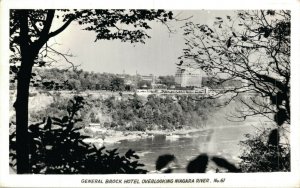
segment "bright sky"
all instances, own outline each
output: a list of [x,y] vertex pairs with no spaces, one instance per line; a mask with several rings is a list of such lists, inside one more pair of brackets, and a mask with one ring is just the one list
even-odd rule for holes
[[[62,44],[62,45],[55,47],[62,52],[66,52],[69,50],[75,57],[71,59],[76,65],[81,64],[80,68],[87,71],[101,72],[120,73],[135,74],[137,72],[144,75],[152,74],[157,75],[174,75],[176,70],[176,63],[178,63],[178,57],[182,54],[182,50],[185,46],[181,26],[185,24],[185,21],[172,21],[168,25],[177,31],[175,34],[170,34],[166,26],[160,23],[151,23],[152,29],[146,32],[152,37],[146,41],[146,44],[134,44],[121,42],[118,40],[100,40],[94,43],[95,37],[95,33],[89,31],[85,31],[74,22],[62,33],[58,35],[55,39],[56,42]],[[180,19],[186,18],[193,16],[189,21],[202,24],[206,24],[213,21],[216,16],[224,16],[232,13],[232,11],[209,11],[205,10],[193,11],[180,11],[174,11],[174,15],[181,14],[177,16]],[[60,23],[55,23],[53,27],[62,24]]]

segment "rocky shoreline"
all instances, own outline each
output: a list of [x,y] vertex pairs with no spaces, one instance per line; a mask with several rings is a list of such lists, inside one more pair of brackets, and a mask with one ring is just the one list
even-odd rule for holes
[[[109,129],[99,126],[89,126],[84,128],[81,132],[81,134],[86,135],[91,137],[84,139],[84,142],[93,144],[97,147],[101,147],[105,145],[110,145],[119,143],[124,140],[135,141],[141,139],[153,138],[156,136],[165,136],[169,140],[175,140],[181,137],[191,137],[195,134],[200,132],[206,135],[212,134],[215,129],[220,129],[223,127],[213,127],[193,128],[189,128],[173,130],[157,130],[135,131],[124,131]],[[252,125],[251,123],[242,125],[246,127]],[[234,125],[232,126],[225,126],[228,127],[235,127]]]
[[90,126],[92,127],[86,127],[83,132],[83,134],[90,136],[92,138],[88,138],[84,139],[84,142],[93,144],[97,147],[101,147],[104,145],[115,144],[121,142],[119,141],[128,140],[136,140],[143,139],[152,138],[159,135],[164,136],[168,139],[175,139],[181,137],[189,137],[191,133],[198,132],[203,130],[204,132],[204,129],[192,129],[170,130],[158,130],[136,131],[122,131],[107,129],[100,127],[95,127]]

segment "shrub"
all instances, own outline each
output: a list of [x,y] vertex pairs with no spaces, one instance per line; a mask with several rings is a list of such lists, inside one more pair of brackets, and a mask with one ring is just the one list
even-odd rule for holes
[[[120,156],[116,149],[105,151],[105,146],[99,149],[93,145],[86,144],[83,140],[88,137],[80,134],[82,127],[75,127],[75,124],[81,120],[78,116],[79,110],[83,108],[84,102],[82,97],[76,96],[75,95],[74,100],[70,100],[70,105],[67,106],[67,115],[62,118],[49,117],[40,123],[34,124],[29,126],[29,131],[30,161],[31,173],[46,174],[57,174],[61,173],[66,174],[105,174],[124,173],[129,174],[146,173],[146,170],[139,168],[145,166],[137,161],[138,157],[133,150],[128,150],[124,156]],[[16,148],[15,133],[14,130],[10,135],[10,165],[15,167],[16,163],[16,155],[15,150]]]
[[[257,135],[253,135],[247,134],[245,135],[247,139],[245,141],[241,141],[241,145],[244,147],[244,151],[240,157],[242,161],[240,163],[240,167],[243,172],[265,172],[286,171],[290,171],[290,149],[289,145],[280,143],[277,141],[272,141],[272,134],[276,131],[272,131],[268,138],[268,133],[271,129],[268,129]],[[273,135],[278,138],[279,138],[279,135]]]
[[140,121],[136,122],[136,124],[134,128],[134,130],[139,131],[146,131],[147,127],[147,126],[143,121]]
[[[187,174],[188,173],[206,173],[209,168],[209,166],[216,166],[215,171],[216,172],[225,172],[238,173],[242,171],[224,158],[217,156],[211,156],[206,153],[202,153],[190,161],[186,167]],[[180,166],[178,163],[176,156],[175,156],[171,154],[165,154],[159,156],[156,161],[156,170],[160,173],[172,173],[174,169],[178,168]],[[212,165],[208,164],[210,163],[215,163]]]

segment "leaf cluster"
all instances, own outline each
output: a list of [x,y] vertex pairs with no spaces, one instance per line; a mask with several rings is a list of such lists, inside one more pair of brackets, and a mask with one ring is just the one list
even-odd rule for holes
[[244,150],[240,157],[241,161],[239,164],[243,172],[271,172],[282,171],[286,172],[290,171],[290,150],[289,145],[284,144],[280,142],[280,136],[277,129],[271,130],[267,129],[257,135],[246,134],[247,139],[241,142],[241,146],[243,146]]
[[[85,143],[83,139],[90,138],[81,134],[82,127],[76,127],[75,124],[81,120],[76,117],[76,115],[83,107],[84,101],[82,97],[77,96],[71,101],[71,105],[67,108],[68,115],[61,118],[52,117],[44,118],[43,122],[33,124],[28,127],[29,131],[29,140],[28,145],[30,149],[30,173],[45,174],[106,174],[125,173],[129,174],[134,173],[143,173],[147,172],[139,167],[145,166],[137,161],[138,157],[133,150],[128,150],[124,157],[117,152],[117,149],[109,150],[105,150],[105,146],[99,149],[96,146]],[[10,136],[10,165],[15,167],[16,163],[16,155],[15,151],[16,147],[15,132],[12,132]]]
[[[210,156],[206,153],[202,153],[190,161],[186,167],[186,172],[189,173],[204,173],[208,170],[209,162],[213,162],[217,167],[216,168],[216,172],[220,172],[220,169],[224,169],[222,172],[238,173],[242,171],[233,164],[224,158],[223,157],[215,156]],[[171,173],[180,165],[176,165],[177,161],[176,157],[174,155],[170,154],[166,154],[158,157],[156,161],[156,170],[161,173]]]

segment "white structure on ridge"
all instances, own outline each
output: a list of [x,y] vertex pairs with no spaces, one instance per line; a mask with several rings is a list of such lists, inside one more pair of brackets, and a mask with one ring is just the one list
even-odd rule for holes
[[175,75],[175,82],[181,86],[182,87],[192,86],[197,87],[202,87],[202,77],[204,76],[204,72],[200,69],[195,69],[187,67],[182,67],[184,68],[178,68]]

